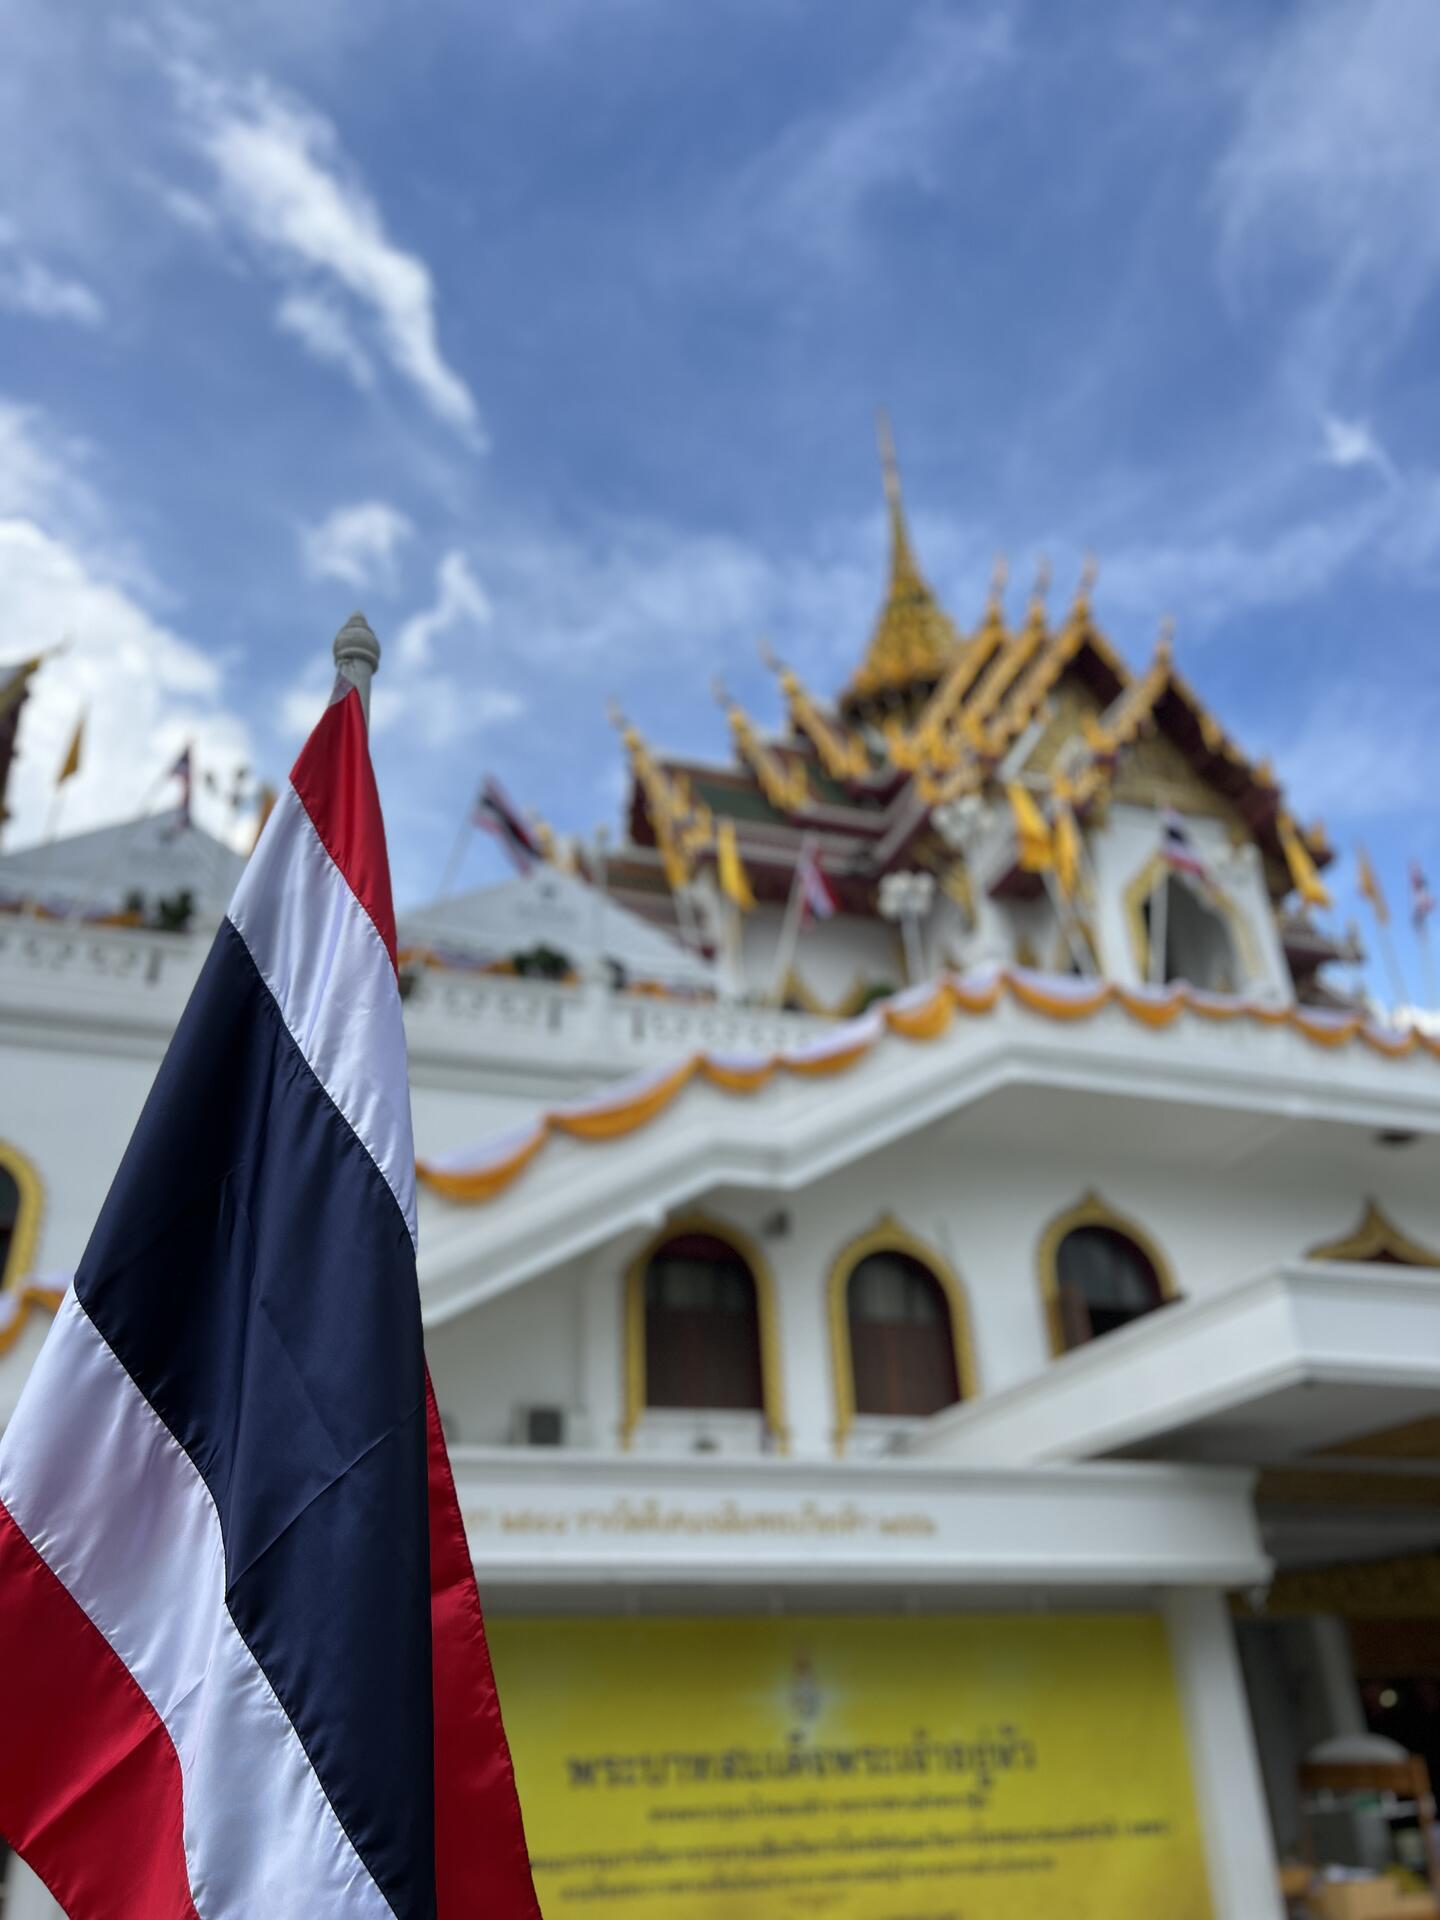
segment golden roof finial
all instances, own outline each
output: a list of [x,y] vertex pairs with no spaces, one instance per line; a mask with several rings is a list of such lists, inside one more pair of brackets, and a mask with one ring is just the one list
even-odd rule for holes
[[1155,649],[1155,661],[1158,666],[1168,667],[1173,658],[1176,623],[1175,616],[1167,613],[1161,621]]
[[1098,562],[1092,552],[1086,552],[1075,592],[1071,618],[1083,618],[1088,616],[1093,592],[1098,575]]
[[850,698],[865,698],[890,691],[901,692],[920,683],[937,683],[959,649],[959,638],[953,625],[938,604],[915,559],[904,511],[896,454],[888,418],[882,410],[877,417],[877,433],[891,533],[890,574],[886,596],[865,657],[850,685]]
[[1004,596],[1009,578],[1009,560],[1003,551],[997,551],[993,560],[987,596],[987,615],[998,616],[1002,612]]

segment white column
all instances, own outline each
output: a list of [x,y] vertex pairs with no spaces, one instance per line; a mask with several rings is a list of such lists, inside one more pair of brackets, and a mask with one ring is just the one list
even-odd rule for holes
[[18,1855],[11,1855],[5,1880],[4,1920],[64,1920],[63,1910],[54,1900],[42,1882]]
[[1278,1920],[1283,1911],[1264,1791],[1240,1666],[1223,1594],[1214,1589],[1169,1591],[1163,1599],[1172,1655],[1188,1737],[1192,1773],[1207,1859],[1215,1920]]

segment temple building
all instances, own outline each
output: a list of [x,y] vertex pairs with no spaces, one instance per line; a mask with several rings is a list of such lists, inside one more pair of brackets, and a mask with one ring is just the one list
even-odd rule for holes
[[[1093,568],[1053,617],[1043,574],[1016,618],[999,569],[973,630],[958,627],[922,573],[887,445],[890,572],[869,636],[856,609],[854,672],[826,699],[775,662],[784,726],[770,733],[727,699],[734,759],[715,766],[668,756],[618,715],[631,776],[621,842],[552,852],[529,878],[402,914],[402,967],[420,1179],[420,1274],[429,1356],[480,1579],[544,1913],[1002,1920],[1075,1912],[1126,1920],[1274,1920],[1319,1860],[1377,1866],[1392,1853],[1440,1886],[1419,1758],[1440,1765],[1440,1043],[1375,1011],[1355,985],[1356,943],[1326,926],[1325,833],[1230,736],[1177,667],[1169,634],[1136,672],[1102,631]],[[185,926],[115,916],[127,842],[116,842],[104,900],[64,892],[65,841],[0,863],[0,1418],[7,1417],[99,1206],[222,908],[197,884]],[[48,1910],[18,1878],[8,1919]]]

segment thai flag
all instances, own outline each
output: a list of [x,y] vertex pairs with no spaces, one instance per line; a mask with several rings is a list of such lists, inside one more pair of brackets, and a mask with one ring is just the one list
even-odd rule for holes
[[801,907],[801,925],[810,917],[823,921],[832,917],[838,909],[837,899],[821,867],[818,856],[812,844],[807,844],[801,854],[798,873]]
[[475,825],[498,838],[518,872],[527,875],[544,856],[536,839],[497,781],[487,776],[476,802],[472,818]]
[[1425,874],[1417,861],[1411,860],[1409,868],[1412,924],[1417,934],[1425,932],[1429,918],[1435,910],[1436,901],[1428,885]]
[[1168,807],[1162,815],[1160,852],[1165,863],[1172,871],[1186,874],[1208,885],[1212,881],[1209,868],[1194,846],[1178,815]]
[[359,695],[341,680],[253,854],[177,1030],[77,1273],[0,1446],[0,1827],[75,1920],[285,1920],[451,1920],[538,1915],[465,1536],[423,1353],[416,1272],[414,1159],[387,854]]

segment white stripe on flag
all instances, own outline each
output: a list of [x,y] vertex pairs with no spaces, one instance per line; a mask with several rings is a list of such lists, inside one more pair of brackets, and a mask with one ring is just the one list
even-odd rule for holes
[[309,1064],[387,1181],[406,1219],[412,1241],[416,1238],[415,1165],[404,1029],[394,969],[379,933],[320,839],[293,786],[287,786],[233,897],[229,915],[272,993],[286,1024]]
[[0,1502],[133,1676],[172,1737],[181,1768],[186,1862],[200,1920],[255,1920],[255,1916],[298,1914],[320,1920],[394,1920],[389,1907],[343,1830],[275,1693],[237,1630],[225,1603],[224,1551],[218,1514],[202,1478],[70,1292],[33,1368],[0,1450]]

